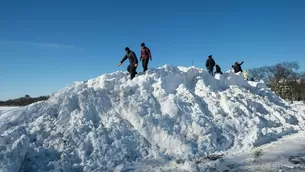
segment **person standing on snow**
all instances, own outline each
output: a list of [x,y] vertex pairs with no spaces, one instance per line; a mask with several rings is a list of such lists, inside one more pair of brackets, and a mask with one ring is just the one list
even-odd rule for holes
[[212,55],[209,55],[207,60],[206,61],[206,68],[207,68],[209,73],[212,75],[213,75],[213,69],[215,65],[215,62],[213,58],[212,59]]
[[143,72],[145,72],[148,68],[148,64],[149,60],[153,60],[152,59],[151,55],[150,50],[149,48],[145,46],[145,43],[141,43],[141,55],[140,59],[142,62]]
[[136,70],[138,66],[138,60],[135,53],[132,51],[127,47],[125,48],[126,54],[122,59],[119,65],[117,66],[121,66],[124,61],[128,58],[130,63],[127,68],[127,70],[130,74],[130,79],[132,80],[135,76],[137,74]]
[[232,66],[235,72],[235,73],[242,72],[243,72],[242,69],[241,65],[245,62],[242,61],[241,63],[235,62],[236,63]]

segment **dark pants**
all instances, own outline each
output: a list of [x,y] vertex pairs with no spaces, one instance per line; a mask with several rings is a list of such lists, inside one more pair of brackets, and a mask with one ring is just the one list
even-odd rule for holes
[[209,69],[208,72],[210,74],[213,76],[213,69]]
[[134,67],[131,63],[129,66],[128,64],[127,70],[130,74],[130,79],[132,80],[135,76],[137,74],[136,69],[138,68]]
[[142,63],[143,71],[144,73],[148,68],[148,66],[149,58],[145,58],[147,59],[142,59]]

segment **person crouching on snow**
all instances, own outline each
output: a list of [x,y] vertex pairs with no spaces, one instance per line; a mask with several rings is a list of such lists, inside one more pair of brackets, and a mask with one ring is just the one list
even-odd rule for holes
[[217,63],[215,67],[216,67],[216,68],[215,74],[219,73],[217,74],[223,74],[219,65]]
[[241,63],[235,62],[234,66],[233,64],[232,66],[235,72],[235,73],[242,72],[243,72],[242,69],[241,65],[245,62],[242,61]]
[[126,54],[122,59],[119,65],[117,66],[121,66],[124,61],[128,58],[130,63],[127,68],[127,70],[130,74],[130,79],[132,80],[135,76],[137,73],[136,68],[137,70],[138,64],[138,60],[135,53],[132,51],[127,47],[125,48]]

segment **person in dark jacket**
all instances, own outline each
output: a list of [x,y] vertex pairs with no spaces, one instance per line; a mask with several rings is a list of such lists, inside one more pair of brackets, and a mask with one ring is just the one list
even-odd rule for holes
[[232,67],[234,69],[235,73],[242,72],[243,72],[242,69],[241,65],[243,64],[243,60],[241,63],[235,62],[234,66],[233,64]]
[[145,46],[145,43],[141,43],[141,55],[140,59],[142,62],[143,72],[145,72],[148,68],[148,64],[149,60],[152,60],[152,56],[151,55],[150,50],[149,48]]
[[217,63],[215,67],[216,67],[216,69],[215,74],[220,73],[218,74],[223,74],[219,65]]
[[138,66],[138,60],[135,53],[132,51],[127,47],[125,48],[126,54],[122,59],[119,65],[117,66],[121,66],[124,61],[128,58],[130,63],[127,68],[127,70],[130,74],[130,79],[132,80],[135,76],[137,74],[136,70]]
[[206,67],[208,71],[211,75],[213,75],[213,71],[215,64],[215,62],[213,58],[212,59],[212,55],[209,55],[207,60],[206,61]]

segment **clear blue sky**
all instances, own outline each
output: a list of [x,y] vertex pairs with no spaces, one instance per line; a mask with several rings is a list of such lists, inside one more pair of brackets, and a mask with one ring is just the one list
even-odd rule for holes
[[[193,59],[195,66],[204,68],[207,56],[211,54],[224,71],[229,68],[233,62],[245,60],[243,68],[250,68],[285,61],[298,61],[304,70],[305,68],[305,2],[301,0],[267,0],[229,0],[218,1],[192,0],[165,0],[141,1],[135,0],[125,1],[121,0],[61,1],[57,0],[47,1],[27,1],[0,1],[0,100],[19,97],[28,94],[33,97],[43,95],[48,95],[74,82],[94,78],[102,74],[119,70],[126,70],[127,60],[122,67],[116,67],[124,54],[124,49],[127,45],[140,56],[140,43],[145,42],[152,52],[153,60],[148,66],[155,68],[165,64],[191,66]],[[142,71],[142,66],[137,70]]]

